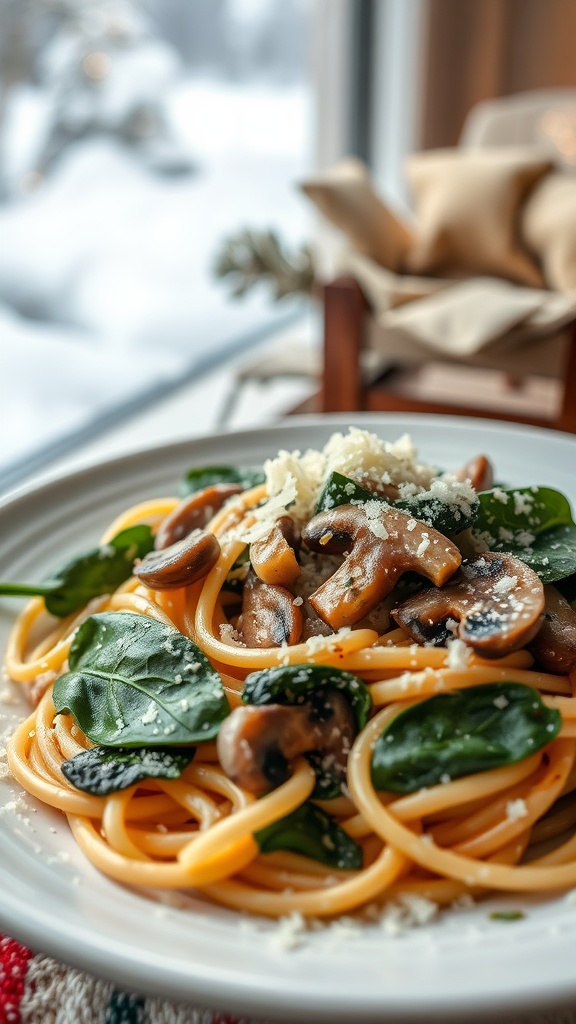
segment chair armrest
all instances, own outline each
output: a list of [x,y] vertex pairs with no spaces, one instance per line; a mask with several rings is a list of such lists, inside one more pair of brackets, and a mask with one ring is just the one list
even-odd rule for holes
[[564,374],[564,391],[559,416],[555,425],[557,429],[576,434],[576,319],[569,326],[570,342],[568,347],[566,363]]

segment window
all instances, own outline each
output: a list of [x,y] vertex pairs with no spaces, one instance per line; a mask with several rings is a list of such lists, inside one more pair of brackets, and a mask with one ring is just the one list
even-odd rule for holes
[[240,302],[230,298],[230,287],[214,278],[214,262],[225,240],[242,229],[275,230],[286,245],[297,246],[309,234],[310,212],[295,183],[311,167],[315,86],[309,45],[315,0],[61,0],[7,0],[0,9],[0,82],[5,98],[0,133],[0,321],[3,332],[0,405],[3,419],[1,452],[6,476],[20,472],[30,458],[46,457],[46,446],[64,445],[141,401],[239,351],[295,311],[289,303],[275,307],[265,289],[256,289]]

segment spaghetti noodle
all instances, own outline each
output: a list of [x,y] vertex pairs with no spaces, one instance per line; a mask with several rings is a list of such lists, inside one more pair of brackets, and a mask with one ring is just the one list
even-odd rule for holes
[[[380,908],[403,892],[449,905],[461,895],[480,896],[490,891],[545,892],[576,885],[576,700],[573,695],[575,671],[551,672],[536,663],[530,649],[535,629],[508,651],[487,656],[482,647],[459,639],[449,619],[448,636],[418,644],[407,627],[389,619],[395,604],[420,593],[431,562],[421,561],[417,579],[410,564],[402,591],[397,582],[349,625],[336,627],[315,611],[314,595],[327,586],[351,556],[343,547],[334,553],[334,530],[324,530],[317,550],[279,541],[284,556],[291,549],[291,583],[264,583],[249,565],[281,517],[289,514],[305,538],[317,512],[319,495],[333,472],[370,491],[369,500],[354,497],[348,506],[365,517],[363,539],[390,546],[402,522],[407,530],[401,545],[418,532],[413,548],[422,560],[440,535],[450,553],[455,545],[426,521],[400,505],[420,493],[448,492],[454,510],[477,501],[469,482],[454,487],[454,479],[419,464],[406,441],[388,446],[361,431],[332,439],[323,453],[284,453],[267,466],[267,481],[229,497],[201,528],[218,540],[218,555],[207,572],[167,590],[144,582],[136,572],[111,592],[94,596],[60,621],[47,613],[44,597],[34,597],[18,617],[6,653],[6,669],[12,680],[26,685],[36,706],[9,741],[9,768],[16,779],[33,796],[65,814],[80,849],[104,874],[131,886],[200,890],[209,899],[246,912],[280,917],[295,911],[314,918]],[[173,651],[171,636],[196,646],[212,674],[212,699],[221,691],[226,711],[208,728],[206,741],[180,742],[184,760],[174,775],[147,774],[102,795],[97,788],[80,788],[63,768],[96,746],[59,694],[66,680],[97,668],[79,666],[81,639],[88,622],[99,645],[109,624],[125,625],[128,650],[139,622],[151,627]],[[498,742],[491,738],[487,763],[466,762],[468,735],[462,737],[458,756],[465,766],[454,771],[454,759],[420,783],[411,750],[399,767],[386,768],[390,784],[380,784],[376,759],[386,744],[394,754],[402,729],[424,729],[422,742],[443,759],[454,738],[436,732],[433,746],[423,714],[444,715],[443,697],[488,694],[494,718],[531,694],[529,734],[521,754],[493,754]],[[314,737],[329,735],[321,719],[336,713],[335,705],[323,703],[319,710],[317,688],[299,691],[295,699],[290,688],[319,679],[322,702],[330,699],[335,686],[342,698],[351,740],[327,769],[313,741],[291,748],[287,736],[305,717]],[[246,638],[259,635],[271,605],[256,608],[236,594],[249,586],[270,588],[265,597],[280,600],[274,588],[286,592],[294,610],[295,635],[263,644],[247,645]],[[154,533],[182,504],[176,498],[147,501],[126,511],[107,529],[101,545],[109,545],[120,532],[147,523]],[[240,731],[240,746],[265,778],[261,788],[245,786],[221,752],[248,707],[250,729],[260,729],[257,740]],[[304,807],[311,822],[325,822],[319,844],[326,858],[303,837],[294,845],[286,835]],[[280,752],[266,733],[266,713],[281,707]],[[515,592],[516,576],[505,575],[496,588],[498,597]],[[158,720],[154,705],[140,714],[139,729]],[[468,530],[457,539],[472,566],[478,553],[470,553]],[[368,584],[353,576],[345,589],[365,595]],[[451,584],[461,571],[453,564],[437,590]],[[106,755],[131,746],[101,743]],[[279,775],[270,767],[270,750],[280,758]],[[118,736],[129,726],[117,712]],[[181,698],[182,719],[185,722],[189,697]],[[353,714],[347,706],[351,693],[356,701]],[[258,762],[257,743],[267,745]]]

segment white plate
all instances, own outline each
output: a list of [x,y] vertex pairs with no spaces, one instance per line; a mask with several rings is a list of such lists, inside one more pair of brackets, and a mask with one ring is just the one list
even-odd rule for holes
[[[0,927],[33,948],[110,979],[128,989],[279,1020],[350,1022],[444,1021],[496,1014],[501,1022],[510,1013],[576,1005],[576,904],[562,894],[541,900],[502,897],[468,910],[443,914],[437,921],[396,938],[368,926],[355,938],[344,937],[332,928],[312,934],[289,953],[275,945],[278,925],[260,920],[254,922],[190,896],[179,905],[126,889],[100,875],[75,848],[63,817],[26,797],[23,804],[13,783],[1,782],[0,857]],[[21,494],[0,508],[0,579],[37,580],[63,557],[93,544],[113,517],[135,500],[172,493],[186,468],[217,462],[258,464],[281,448],[320,447],[334,429],[345,429],[353,417],[306,418],[263,430],[180,443],[95,466]],[[576,437],[488,422],[429,417],[355,415],[352,421],[390,440],[410,431],[424,459],[452,469],[481,451],[494,457],[498,478],[512,483],[553,485],[576,499]],[[525,907],[526,917],[510,924],[490,919],[487,912],[493,907]],[[3,648],[18,603],[2,599],[0,613],[0,643]],[[4,727],[14,709],[3,703]]]

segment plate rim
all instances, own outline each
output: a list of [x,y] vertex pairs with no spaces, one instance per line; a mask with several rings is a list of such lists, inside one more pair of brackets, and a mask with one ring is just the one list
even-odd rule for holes
[[[55,471],[39,481],[33,480],[0,499],[0,518],[29,502],[32,496],[54,496],[63,484],[74,487],[94,476],[112,470],[116,476],[126,467],[165,457],[176,458],[205,444],[220,444],[232,439],[238,444],[267,435],[271,438],[293,431],[316,427],[342,429],[344,423],[368,429],[372,426],[401,428],[434,426],[449,429],[468,427],[487,436],[501,434],[503,429],[508,436],[535,437],[576,448],[576,436],[544,428],[471,418],[444,417],[432,415],[380,413],[353,414],[340,413],[327,416],[316,415],[293,417],[265,427],[250,428],[243,431],[227,430],[204,436],[191,436],[150,446],[145,444],[110,458],[99,457],[60,471]],[[157,978],[152,989],[148,988],[141,977],[117,963],[107,962],[103,950],[98,948],[98,959],[90,962],[81,951],[82,941],[72,950],[54,922],[51,932],[50,951],[46,954],[87,972],[97,974],[123,986],[137,984],[151,993],[174,998],[173,979],[166,977],[162,985]],[[563,1006],[566,999],[576,997],[576,979],[573,984],[567,982],[562,992],[557,985],[552,993],[542,986],[540,992],[531,992],[524,1005],[518,1001],[518,994],[499,995],[497,1007],[488,993],[483,1001],[476,998],[474,1008],[483,1012],[498,1010],[515,1012],[542,1007]],[[417,1014],[421,1020],[423,1007],[417,1002],[384,1006],[365,998],[357,1020],[410,1020]],[[34,949],[38,947],[33,922],[17,916],[16,905],[10,893],[8,899],[0,894],[0,919],[13,935]],[[229,992],[216,1000],[226,1011],[270,1014],[271,1007],[252,992],[252,996],[239,984],[235,989],[229,984]],[[428,1010],[426,1020],[450,1019],[472,1010],[467,998],[447,998]],[[345,1020],[352,1008],[314,1006],[314,1020]],[[290,1019],[310,1019],[310,1007],[298,1002],[297,992],[291,994]],[[217,994],[211,981],[198,994],[199,1000],[212,1000]],[[177,999],[194,1000],[197,995],[179,990]],[[14,915],[6,918],[6,905],[14,902]],[[274,1019],[287,1019],[282,1008],[279,1015],[273,1012]],[[84,942],[85,948],[94,954],[94,944]]]
[[338,412],[334,413],[316,413],[288,416],[264,426],[247,427],[240,430],[229,428],[204,434],[191,434],[153,444],[142,443],[131,446],[108,457],[102,454],[90,455],[69,466],[56,466],[41,475],[35,475],[7,491],[0,491],[0,511],[7,505],[36,491],[47,489],[61,482],[107,467],[117,469],[122,464],[158,453],[174,451],[198,443],[248,438],[268,432],[281,433],[291,428],[312,428],[324,425],[342,424],[345,419],[349,425],[367,429],[366,424],[378,422],[407,427],[411,424],[419,426],[445,426],[455,430],[462,427],[471,427],[487,434],[505,432],[511,435],[555,440],[576,444],[576,434],[569,433],[550,427],[542,427],[510,421],[469,416],[465,417],[428,413],[362,412]]

